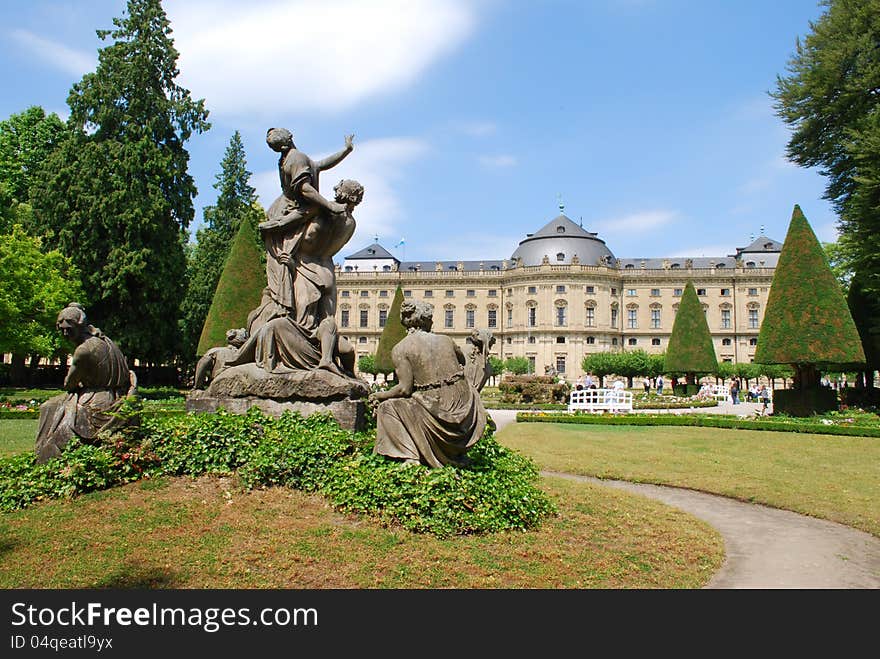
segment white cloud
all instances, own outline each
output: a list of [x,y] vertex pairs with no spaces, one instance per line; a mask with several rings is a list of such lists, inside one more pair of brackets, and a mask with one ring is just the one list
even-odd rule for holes
[[33,55],[43,60],[52,67],[79,77],[90,71],[94,70],[97,64],[97,59],[95,55],[76,50],[54,41],[45,38],[23,29],[15,29],[10,34],[13,40],[26,49]]
[[343,110],[369,98],[401,88],[413,82],[437,60],[455,49],[473,30],[476,18],[472,7],[464,0],[264,0],[245,3],[229,0],[188,0],[167,3],[166,9],[173,24],[175,44],[179,52],[180,84],[190,89],[195,98],[207,98],[212,111],[221,114],[309,112]]
[[468,136],[475,137],[483,137],[494,134],[497,130],[497,124],[490,121],[462,121],[453,124],[453,128]]
[[615,218],[607,219],[596,222],[597,229],[600,234],[611,235],[636,232],[650,231],[668,225],[677,219],[680,214],[676,211],[663,210],[659,209],[638,212]]
[[[403,217],[404,211],[399,195],[395,192],[396,184],[405,177],[409,165],[429,151],[425,142],[414,138],[397,137],[371,140],[361,143],[355,142],[355,150],[340,164],[321,175],[321,195],[332,200],[333,186],[341,179],[349,178],[358,180],[365,188],[363,201],[354,211],[357,227],[354,235],[342,252],[353,251],[373,241],[373,235],[378,234],[382,243],[389,248],[399,240],[402,234],[395,223]],[[280,193],[280,183],[277,168],[253,174],[251,181],[256,190],[262,205],[267,209]],[[309,154],[317,159],[330,154]]]
[[483,167],[496,168],[502,168],[515,166],[518,162],[515,156],[507,154],[500,154],[498,155],[487,155],[479,156],[478,160]]

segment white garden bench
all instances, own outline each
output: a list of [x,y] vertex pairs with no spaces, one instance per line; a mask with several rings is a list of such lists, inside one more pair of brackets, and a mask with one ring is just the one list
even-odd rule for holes
[[715,400],[722,401],[729,401],[731,396],[730,391],[728,386],[721,384],[712,385],[712,396]]
[[569,398],[568,407],[568,412],[584,411],[589,412],[631,412],[633,408],[633,394],[628,391],[617,389],[584,389],[572,391]]

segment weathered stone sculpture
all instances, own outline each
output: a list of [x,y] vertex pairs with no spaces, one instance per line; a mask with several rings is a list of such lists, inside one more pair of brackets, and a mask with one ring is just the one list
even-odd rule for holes
[[201,357],[196,366],[193,389],[202,390],[224,370],[228,368],[227,362],[235,359],[238,355],[240,349],[249,336],[246,328],[228,329],[226,335],[228,346],[211,348]]
[[80,304],[72,303],[59,313],[56,324],[62,335],[76,345],[63,387],[68,392],[49,399],[40,406],[40,416],[35,448],[37,461],[41,463],[59,455],[64,447],[75,434],[87,442],[94,441],[100,432],[113,430],[127,422],[114,416],[124,397],[136,394],[137,378],[129,369],[125,357],[109,337],[88,323],[84,309]]
[[450,337],[431,333],[433,306],[423,302],[405,302],[401,308],[401,320],[409,333],[392,349],[392,358],[399,383],[389,390],[371,394],[370,401],[379,403],[376,411],[377,425],[377,439],[374,449],[375,453],[410,463],[421,463],[432,467],[467,463],[466,452],[482,437],[487,421],[487,415],[477,390],[465,374],[466,357]]
[[489,359],[489,353],[495,342],[495,338],[489,329],[474,329],[467,339],[467,343],[471,344],[472,348],[465,368],[466,377],[478,391],[482,391],[485,384],[492,375],[492,371]]
[[266,249],[266,284],[260,305],[248,315],[248,337],[233,358],[227,359],[204,393],[193,392],[188,399],[188,409],[210,411],[219,407],[242,412],[254,405],[271,414],[292,408],[307,414],[322,408],[330,410],[343,425],[356,428],[362,421],[362,413],[340,403],[366,396],[368,385],[354,376],[355,348],[339,334],[335,318],[337,296],[333,258],[352,236],[356,225],[351,211],[363,198],[363,188],[357,181],[343,180],[334,187],[335,201],[328,200],[319,193],[319,174],[341,162],[353,149],[353,136],[346,136],[343,150],[317,162],[295,147],[290,131],[274,127],[267,132],[267,145],[280,154],[279,169],[282,193],[268,209],[266,220],[259,225]]

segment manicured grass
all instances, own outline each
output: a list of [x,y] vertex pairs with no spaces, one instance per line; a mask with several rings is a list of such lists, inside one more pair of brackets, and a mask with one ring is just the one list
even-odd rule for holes
[[634,481],[681,486],[760,503],[842,523],[880,536],[880,439],[759,431],[680,427],[607,426],[521,423],[510,425],[498,434],[498,441],[532,458],[542,469]]
[[236,489],[231,478],[182,477],[140,482],[70,500],[52,501],[0,516],[0,588],[669,588],[696,588],[705,584],[722,563],[723,549],[719,535],[702,521],[658,503],[606,488],[554,478],[544,478],[540,484],[556,503],[560,515],[549,519],[536,531],[463,536],[446,539],[384,527],[366,519],[336,513],[321,496],[276,487],[244,493]]
[[0,423],[0,457],[4,457],[34,450],[38,423],[38,419],[2,419]]

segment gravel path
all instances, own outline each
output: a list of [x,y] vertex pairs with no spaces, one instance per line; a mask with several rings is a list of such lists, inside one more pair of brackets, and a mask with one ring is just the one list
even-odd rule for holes
[[[880,589],[880,539],[861,531],[839,524],[817,519],[791,512],[681,488],[615,481],[551,472],[541,472],[545,475],[585,481],[622,489],[658,500],[687,512],[707,522],[719,531],[725,543],[725,560],[720,570],[707,584],[706,588],[815,588],[838,589]],[[516,412],[508,410],[489,410],[500,430],[515,420]]]

